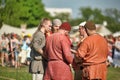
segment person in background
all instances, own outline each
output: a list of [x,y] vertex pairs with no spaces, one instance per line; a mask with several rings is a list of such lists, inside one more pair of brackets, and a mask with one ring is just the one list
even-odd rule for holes
[[26,41],[28,46],[27,51],[27,55],[26,64],[29,65],[30,65],[31,57],[30,56],[31,48],[30,44],[31,46],[31,39],[32,37],[28,35],[27,34],[28,37]]
[[75,55],[82,61],[81,64],[83,68],[82,71],[82,79],[85,80],[106,80],[107,70],[107,66],[106,61],[107,63],[108,49],[108,45],[106,39],[97,33],[96,32],[96,28],[95,24],[91,21],[87,21],[84,27],[85,27],[85,29],[88,35],[88,37],[86,37],[80,45],[77,50],[77,53]]
[[103,37],[107,40],[108,44],[108,58],[107,63],[108,67],[111,66],[113,66],[113,57],[112,59],[113,53],[114,41],[112,37],[110,36],[112,35],[108,35]]
[[29,67],[31,59],[30,54],[31,51],[30,44],[26,44],[28,45],[27,52],[27,58],[26,63]]
[[47,38],[46,43],[46,53],[48,61],[48,65],[46,70],[45,75],[43,80],[73,80],[72,71],[71,73],[70,67],[69,65],[73,62],[73,58],[70,50],[71,48],[70,43],[67,36],[68,36],[68,32],[71,30],[71,27],[69,23],[68,22],[64,22],[64,24],[63,22],[58,31],[59,32],[57,32],[53,34],[49,37]]
[[22,46],[21,47],[21,51],[18,56],[19,56],[20,63],[23,65],[25,64],[27,55],[27,47],[28,49],[27,40],[27,36],[24,36],[24,37],[21,44]]
[[1,53],[1,62],[3,67],[4,67],[6,63],[6,65],[9,63],[8,58],[8,42],[7,38],[5,34],[2,34],[0,43]]
[[120,67],[120,36],[118,36],[115,42],[114,47],[115,48],[114,53],[113,63],[115,68]]
[[44,67],[43,63],[45,58],[46,58],[43,52],[43,48],[44,50],[46,40],[45,39],[45,33],[49,31],[51,26],[52,26],[51,20],[47,18],[43,18],[45,19],[42,19],[39,25],[37,30],[36,31],[33,35],[33,37],[31,43],[31,51],[30,56],[32,60],[31,61],[30,66],[29,70],[30,68],[30,73],[32,73],[33,80],[42,80],[44,72]]
[[[82,73],[82,66],[80,66],[81,60],[78,60],[80,59],[75,56],[75,61],[77,65],[76,64],[76,68],[74,68],[75,73],[74,78],[74,80],[82,80],[82,75],[81,77]],[[78,43],[77,48],[81,45],[79,44],[82,44],[83,40],[87,37],[88,37],[88,36],[84,27],[84,26],[86,23],[86,21],[85,21],[81,23],[80,22],[79,26],[80,40]]]
[[53,20],[52,33],[58,32],[60,25],[61,27],[62,21],[59,19],[55,19]]
[[14,55],[14,60],[13,67],[14,65],[16,69],[17,68],[20,67],[19,58],[18,57],[20,50],[20,43],[18,39],[16,38],[18,37],[17,34],[14,34],[12,37],[11,44],[12,42],[12,48]]
[[62,23],[60,19],[54,19],[52,23],[51,30],[49,30],[46,34],[46,38],[52,34],[57,32],[58,31],[60,26]]

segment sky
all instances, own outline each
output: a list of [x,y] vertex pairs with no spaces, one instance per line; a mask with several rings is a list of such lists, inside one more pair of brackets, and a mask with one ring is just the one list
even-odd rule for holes
[[120,10],[120,0],[42,0],[43,3],[46,8],[71,8],[72,10],[72,17],[74,18],[78,17],[79,9],[79,8],[84,7],[90,7],[94,9],[95,8],[101,9],[103,11],[106,9],[114,8]]

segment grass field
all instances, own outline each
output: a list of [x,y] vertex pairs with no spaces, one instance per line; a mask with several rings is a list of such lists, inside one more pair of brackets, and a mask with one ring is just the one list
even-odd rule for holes
[[28,73],[28,68],[29,67],[25,66],[19,69],[17,69],[9,67],[1,67],[0,65],[0,80],[32,80],[32,77],[30,73]]
[[[1,67],[0,65],[0,80],[32,80],[32,77],[30,73],[28,73],[28,68],[29,67],[25,66],[19,69],[12,68],[10,67]],[[120,68],[117,68],[109,67],[108,70],[107,80],[120,80]]]

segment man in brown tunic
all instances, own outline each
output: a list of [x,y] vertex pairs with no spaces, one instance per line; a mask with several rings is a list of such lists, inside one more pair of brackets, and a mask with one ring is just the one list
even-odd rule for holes
[[81,65],[83,66],[82,75],[83,80],[106,80],[107,67],[106,64],[107,57],[108,51],[107,41],[100,35],[96,33],[96,27],[94,23],[90,21],[89,21],[85,24],[84,28],[85,26],[86,31],[89,36],[83,40],[83,41],[77,50],[76,56],[82,60],[82,64]]

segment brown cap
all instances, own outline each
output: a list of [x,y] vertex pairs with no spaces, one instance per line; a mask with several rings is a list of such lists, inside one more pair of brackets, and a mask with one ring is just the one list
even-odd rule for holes
[[69,31],[71,30],[71,25],[67,22],[63,22],[61,26],[60,25],[60,29],[63,29]]
[[91,21],[87,21],[84,27],[90,30],[96,30],[96,28],[95,24]]

